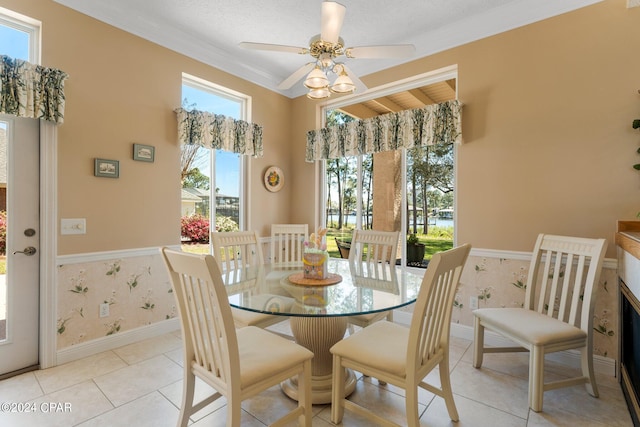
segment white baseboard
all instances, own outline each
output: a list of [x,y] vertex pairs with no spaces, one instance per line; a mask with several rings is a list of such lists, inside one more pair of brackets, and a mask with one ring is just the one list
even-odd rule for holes
[[[568,350],[547,355],[546,359],[570,367],[580,369],[580,353],[573,350]],[[594,370],[596,374],[614,377],[616,376],[616,360],[602,356],[594,355]],[[470,326],[451,323],[451,336],[471,341],[474,341],[474,328]],[[485,330],[485,343],[492,346],[516,346],[513,342],[491,331]],[[398,311],[394,311],[393,318],[395,322],[409,326],[411,320],[411,313]]]
[[178,318],[173,318],[155,323],[101,338],[78,344],[57,351],[56,358],[56,364],[59,365],[123,346],[168,333],[180,329],[180,323]]

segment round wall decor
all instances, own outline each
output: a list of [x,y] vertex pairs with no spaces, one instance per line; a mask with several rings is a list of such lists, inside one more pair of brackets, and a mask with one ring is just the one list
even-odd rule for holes
[[284,178],[283,173],[281,169],[275,166],[271,166],[265,171],[264,178],[264,182],[265,186],[268,190],[272,192],[276,192],[280,190],[284,183]]

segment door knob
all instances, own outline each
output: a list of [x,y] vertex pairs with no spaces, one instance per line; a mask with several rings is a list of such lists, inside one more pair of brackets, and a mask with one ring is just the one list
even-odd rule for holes
[[36,249],[36,248],[32,246],[28,246],[30,247],[26,247],[23,251],[14,251],[13,254],[24,254],[28,256],[31,256],[35,254],[37,250]]

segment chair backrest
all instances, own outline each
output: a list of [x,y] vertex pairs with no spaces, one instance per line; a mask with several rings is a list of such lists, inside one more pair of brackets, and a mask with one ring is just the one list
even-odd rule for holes
[[355,287],[365,287],[398,295],[399,289],[396,268],[395,264],[377,263],[375,264],[350,260],[349,264],[352,281]]
[[308,224],[273,224],[271,227],[271,240],[270,247],[272,264],[283,267],[296,266],[303,266],[303,260],[304,242],[308,237]]
[[589,334],[592,321],[594,296],[597,289],[595,285],[599,280],[607,244],[605,239],[594,239],[540,234],[537,239],[533,254],[526,285],[525,307],[560,320],[580,328]]
[[197,365],[200,369],[210,372],[211,379],[223,387],[229,387],[233,384],[240,384],[240,372],[238,343],[232,314],[218,265],[211,255],[199,255],[174,251],[162,247],[162,255],[170,277],[174,294],[177,300],[179,317],[181,321],[185,353],[184,366]]
[[211,235],[215,260],[216,260],[221,271],[228,271],[250,266],[255,266],[264,264],[262,251],[257,232],[253,231],[239,231],[237,232],[213,232]]
[[399,235],[399,232],[393,232],[369,230],[362,230],[354,229],[351,242],[349,256],[349,261],[358,261],[362,260],[368,263],[382,263],[387,262],[394,265]]
[[450,329],[450,324],[455,294],[464,265],[468,257],[471,247],[468,243],[447,251],[434,254],[426,269],[412,316],[406,369],[408,378],[414,378],[423,368],[428,368],[432,360],[441,355],[448,357],[448,345]]

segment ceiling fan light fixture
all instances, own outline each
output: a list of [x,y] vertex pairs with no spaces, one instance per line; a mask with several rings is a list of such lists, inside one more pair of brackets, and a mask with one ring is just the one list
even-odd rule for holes
[[329,85],[329,80],[324,72],[317,66],[308,74],[304,82],[305,86],[313,90],[325,88]]
[[355,91],[356,87],[350,77],[343,71],[339,75],[336,79],[334,83],[330,88],[331,91],[335,93],[351,93]]
[[326,87],[322,87],[324,88],[319,88],[310,90],[307,94],[307,97],[314,100],[328,98],[330,95],[330,90]]

